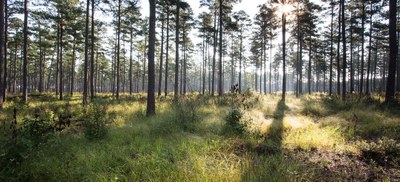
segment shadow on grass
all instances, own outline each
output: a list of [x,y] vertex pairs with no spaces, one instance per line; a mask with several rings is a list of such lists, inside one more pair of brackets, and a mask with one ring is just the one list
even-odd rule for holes
[[283,153],[282,148],[283,143],[284,131],[283,120],[285,115],[285,111],[288,110],[284,100],[280,100],[277,105],[275,111],[273,115],[274,118],[268,133],[265,137],[264,141],[255,147],[253,153],[251,153],[249,157],[251,158],[250,162],[245,164],[242,167],[242,181],[281,181],[289,178],[288,177],[287,170],[285,165]]

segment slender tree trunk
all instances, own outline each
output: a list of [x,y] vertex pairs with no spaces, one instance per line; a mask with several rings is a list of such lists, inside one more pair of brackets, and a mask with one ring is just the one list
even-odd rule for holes
[[211,89],[211,95],[214,96],[215,88],[215,75],[216,59],[217,40],[217,11],[215,8],[214,13],[214,31],[213,40],[214,38],[213,45],[213,55],[212,72]]
[[183,82],[183,92],[184,96],[186,94],[187,84],[187,60],[186,53],[187,47],[186,40],[187,42],[186,37],[186,30],[184,26],[183,29],[183,45],[184,43],[183,48],[184,48],[183,52],[184,50],[183,69],[183,78],[182,76]]
[[302,95],[303,91],[303,70],[302,72],[303,66],[303,61],[302,57],[303,53],[303,35],[304,34],[300,33],[300,53],[299,57],[300,61],[299,70],[299,95]]
[[176,11],[176,19],[175,36],[175,55],[176,53],[175,60],[175,75],[174,92],[174,98],[177,102],[178,97],[179,85],[178,86],[179,80],[179,33],[180,15],[180,0],[176,0],[176,6],[177,4]]
[[[5,58],[4,37],[4,33],[3,35],[4,29],[4,8],[5,8],[4,4],[4,0],[0,0],[0,110],[4,109],[3,108],[3,101],[4,97],[3,93],[4,91],[5,83],[3,79],[4,73],[3,74],[4,68],[4,66]],[[5,128],[5,124],[3,121],[3,125]]]
[[[7,47],[8,41],[8,4],[8,0],[4,0],[4,39],[4,70],[3,81],[2,83],[0,82],[3,86],[3,92],[2,90],[3,98],[3,102],[6,102],[7,94],[7,89],[8,91],[7,84],[7,79],[8,75],[7,71],[8,59]],[[1,65],[1,60],[0,63]],[[1,75],[1,71],[0,73]],[[1,110],[1,106],[0,107]],[[1,102],[0,104],[1,105]]]
[[72,57],[71,70],[71,80],[70,95],[73,96],[74,87],[75,77],[75,65],[76,53],[76,49],[75,38],[74,36],[73,53]]
[[[13,87],[13,91],[12,91],[14,95],[17,91],[16,89],[17,83],[17,63],[18,59],[17,55],[18,51],[18,42],[16,38],[14,38],[15,42],[15,48],[14,57],[13,72],[13,84],[12,82]],[[18,33],[18,28],[17,31]]]
[[222,78],[223,72],[222,68],[223,54],[223,48],[222,43],[223,39],[222,34],[223,36],[223,24],[222,20],[223,12],[223,4],[222,6],[223,0],[219,0],[220,5],[219,8],[219,44],[219,63],[218,67],[219,73],[218,92],[218,94],[220,97],[223,93],[223,76]]
[[331,24],[330,41],[330,69],[329,86],[329,96],[333,95],[332,94],[333,80],[333,25],[334,9],[333,0],[331,0],[332,7],[331,8]]
[[39,25],[39,34],[38,32],[39,40],[39,83],[38,87],[39,93],[42,93],[43,91],[43,68],[44,70],[43,63],[43,56],[42,39],[40,27],[40,23]]
[[338,25],[339,30],[337,44],[337,80],[336,78],[337,84],[336,91],[337,89],[337,94],[339,97],[341,92],[340,81],[340,50],[341,34],[341,26],[342,24],[341,19],[342,11],[341,13],[342,7],[343,6],[339,5],[339,12],[338,21],[339,27]]
[[89,10],[90,2],[91,1],[87,0],[86,14],[86,18],[85,33],[85,51],[84,58],[85,56],[84,63],[84,67],[83,92],[83,106],[87,108],[88,102],[87,98],[88,94],[88,75],[87,71],[88,67],[88,60],[89,62],[88,55],[89,37]]
[[364,72],[364,33],[365,27],[364,29],[365,21],[365,4],[366,3],[362,2],[362,26],[361,31],[362,29],[361,42],[361,69],[360,82],[360,86],[359,91],[360,89],[360,94],[364,93],[363,92]]
[[59,96],[59,68],[60,52],[60,30],[58,22],[57,25],[57,35],[56,40],[57,38],[56,43],[56,55],[57,53],[56,57],[57,61],[56,59],[56,67],[55,78],[55,82],[56,96]]
[[283,46],[282,50],[283,66],[283,71],[282,88],[282,101],[285,101],[286,89],[286,15],[284,12],[282,15],[282,42]]
[[371,66],[371,62],[372,46],[372,32],[373,34],[372,25],[372,19],[373,15],[372,8],[372,3],[370,4],[371,6],[370,22],[369,35],[369,41],[368,56],[367,71],[367,75],[366,90],[366,94],[369,95],[370,91],[370,78]]
[[146,54],[147,48],[146,50],[147,44],[147,37],[145,36],[144,44],[143,57],[143,65],[142,80],[142,92],[145,92],[145,84],[146,68]]
[[116,78],[116,82],[117,86],[116,95],[117,100],[119,99],[120,81],[120,43],[121,25],[121,0],[119,0],[118,3],[118,19],[117,42],[117,50],[116,61],[117,59],[116,69],[117,73]]
[[341,4],[342,8],[341,10],[342,18],[342,29],[343,53],[343,68],[342,85],[342,100],[345,100],[346,98],[346,69],[347,65],[346,58],[346,44],[345,27],[345,0],[341,0]]
[[309,47],[310,45],[309,50],[309,55],[308,70],[308,93],[311,94],[311,78],[312,68],[311,64],[312,54],[312,38],[310,34],[310,40],[309,45],[310,43]]
[[[27,81],[28,77],[28,60],[27,55],[28,47],[27,43],[28,39],[28,0],[25,0],[24,7],[24,33],[23,54],[23,100],[26,105],[28,101],[28,85]],[[4,36],[2,33],[2,37]],[[0,69],[3,70],[3,68]],[[4,4],[3,2],[2,4]],[[3,24],[2,26],[4,26]],[[2,40],[4,40],[3,38]],[[2,44],[1,42],[0,44]],[[2,50],[4,50],[3,48]],[[2,90],[1,88],[0,90]],[[0,100],[2,100],[1,98]]]
[[155,60],[154,62],[155,57],[154,52],[155,54],[155,32],[156,26],[155,28],[156,16],[156,0],[149,0],[150,7],[149,34],[149,42],[148,63],[148,87],[147,96],[148,94],[147,101],[147,111],[145,115],[150,116],[155,114]]
[[164,17],[162,14],[161,21],[162,24],[161,29],[161,34],[162,32],[161,39],[161,50],[160,57],[160,61],[159,65],[160,64],[158,86],[158,97],[162,96],[161,95],[162,78],[163,68],[163,57],[164,51],[163,53],[164,49],[164,24],[165,22]]
[[169,10],[169,6],[167,6],[167,30],[166,37],[167,35],[166,46],[166,55],[165,72],[165,76],[164,91],[166,97],[168,93],[168,70],[169,54],[169,15],[170,11]]
[[269,46],[270,51],[269,70],[270,70],[269,73],[269,92],[271,95],[272,91],[272,47],[273,49],[272,44],[272,35],[270,38],[270,48]]
[[[353,93],[355,91],[354,86],[354,71],[353,54],[353,23],[351,23],[350,28],[350,93]],[[351,19],[353,18],[352,15],[353,16],[351,12]]]
[[395,88],[395,83],[396,65],[397,59],[396,61],[398,50],[398,46],[396,40],[396,25],[397,5],[397,0],[389,0],[389,42],[390,52],[389,56],[390,56],[388,69],[389,67],[389,72],[387,82],[387,84],[385,102],[389,103],[394,102]]
[[[131,27],[130,30],[130,52],[129,69],[129,90],[131,96],[133,92],[133,27]],[[162,65],[162,61],[160,64]],[[160,69],[160,73],[161,75],[161,71]]]
[[240,33],[240,46],[239,50],[240,48],[239,53],[239,93],[243,92],[242,91],[242,60],[243,44],[243,31],[241,28]]
[[94,73],[94,53],[95,39],[94,35],[95,27],[94,17],[95,9],[95,1],[93,0],[91,0],[92,11],[91,22],[91,54],[90,71],[90,97],[92,100],[95,96],[94,79],[95,78]]
[[206,78],[205,74],[206,75],[206,48],[205,35],[202,36],[204,36],[202,42],[202,50],[203,48],[202,52],[203,56],[202,71],[202,95],[206,94],[205,93]]
[[60,96],[60,100],[63,100],[63,25],[61,22],[60,29],[60,60],[59,64],[60,63],[59,67],[60,73],[60,82],[59,86]]

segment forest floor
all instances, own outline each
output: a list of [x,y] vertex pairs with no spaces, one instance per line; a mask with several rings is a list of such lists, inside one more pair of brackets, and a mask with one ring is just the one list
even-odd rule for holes
[[[278,95],[260,95],[250,92],[241,95],[229,94],[221,97],[201,96],[195,94],[183,97],[174,103],[170,97],[161,97],[157,99],[157,114],[152,117],[145,117],[146,99],[143,95],[123,95],[118,102],[109,95],[100,95],[92,101],[92,105],[86,110],[81,107],[81,95],[66,98],[65,101],[60,101],[53,95],[32,96],[28,105],[21,104],[19,98],[13,98],[5,104],[5,109],[0,114],[0,181],[371,181],[379,180],[400,181],[400,107],[383,105],[379,97],[365,98],[350,95],[346,102],[323,94],[305,95],[299,98],[289,95],[284,103]],[[16,123],[14,118],[16,110]]]

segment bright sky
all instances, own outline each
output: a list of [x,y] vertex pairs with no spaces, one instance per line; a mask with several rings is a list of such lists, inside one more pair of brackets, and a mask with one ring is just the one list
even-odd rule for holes
[[[258,10],[257,6],[261,4],[263,4],[267,2],[267,0],[242,0],[242,2],[234,5],[234,11],[238,11],[243,10],[247,12],[250,16],[252,20],[253,19]],[[186,0],[191,6],[195,14],[195,18],[201,12],[205,10],[200,9],[199,6],[200,6],[199,1],[201,0]],[[147,16],[149,16],[149,4],[148,0],[141,0],[142,8],[142,15]]]

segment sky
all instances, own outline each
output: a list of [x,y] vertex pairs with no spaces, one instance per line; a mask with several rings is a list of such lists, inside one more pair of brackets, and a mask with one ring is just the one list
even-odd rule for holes
[[[254,20],[253,19],[258,11],[257,5],[263,4],[267,2],[267,0],[241,0],[241,2],[239,3],[234,4],[233,8],[233,12],[238,12],[236,11],[244,10],[248,15],[249,13],[250,19]],[[200,8],[200,0],[186,0],[186,2],[190,4],[192,9],[194,13],[193,17],[197,17],[200,13],[208,10],[205,8]],[[149,4],[148,0],[141,0],[141,12],[143,17],[148,17],[149,15]],[[197,30],[192,30],[191,34],[192,36],[191,37],[195,45],[198,41],[202,41],[197,39],[195,35],[196,33],[195,31]],[[201,56],[199,55],[195,55],[195,57]],[[198,62],[202,59],[197,59]]]
[[[238,11],[243,10],[250,15],[251,18],[253,19],[258,10],[257,11],[257,6],[261,4],[263,4],[267,2],[267,0],[242,0],[242,2],[234,5],[234,11]],[[195,14],[194,18],[195,17],[201,12],[205,10],[198,7],[200,6],[199,3],[200,0],[186,0],[186,2],[190,4]],[[149,7],[148,0],[141,0],[142,9],[141,10],[143,16],[149,16]]]

